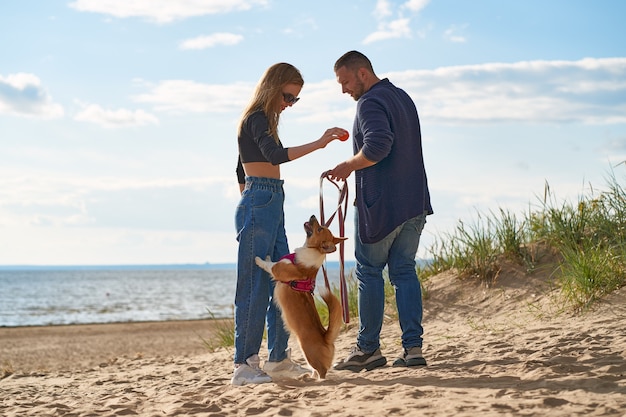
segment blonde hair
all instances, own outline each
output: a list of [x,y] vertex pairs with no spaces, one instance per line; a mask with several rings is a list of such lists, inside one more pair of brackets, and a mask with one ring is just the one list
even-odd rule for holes
[[286,63],[277,63],[267,69],[257,85],[253,96],[243,113],[239,123],[238,131],[240,134],[244,122],[248,116],[257,111],[262,110],[265,114],[268,120],[269,126],[267,133],[273,136],[278,143],[279,140],[278,130],[279,118],[279,112],[276,111],[277,105],[277,101],[282,99],[282,90],[285,85],[292,84],[303,86],[304,81],[300,72],[297,68],[290,64]]

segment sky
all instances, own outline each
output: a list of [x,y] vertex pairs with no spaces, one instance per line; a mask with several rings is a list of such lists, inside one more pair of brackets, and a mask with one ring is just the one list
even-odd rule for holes
[[[619,0],[488,0],[330,1],[300,2],[284,0],[24,0],[1,2],[0,23],[0,265],[114,265],[236,262],[237,250],[233,217],[240,195],[235,174],[237,156],[236,125],[263,71],[276,62],[288,62],[300,69],[305,81],[298,103],[282,112],[279,131],[285,147],[317,140],[327,128],[337,126],[351,130],[356,102],[342,93],[332,69],[336,59],[349,50],[359,50],[369,57],[377,74],[408,92],[418,106],[427,174],[435,215],[429,216],[417,255],[426,259],[434,242],[454,230],[459,221],[469,222],[502,209],[521,216],[540,207],[546,185],[558,200],[572,201],[606,186],[608,176],[626,179],[626,103],[626,2]],[[304,242],[303,224],[312,214],[319,215],[320,174],[352,155],[351,143],[335,141],[320,151],[281,166],[286,191],[285,220],[291,249]],[[354,259],[352,210],[346,218],[346,259]],[[335,208],[337,192],[326,184],[324,190],[326,216]],[[354,197],[353,175],[348,179],[349,199]]]

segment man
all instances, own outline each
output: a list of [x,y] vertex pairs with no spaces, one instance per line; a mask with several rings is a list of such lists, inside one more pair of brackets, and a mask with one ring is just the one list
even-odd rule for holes
[[380,332],[383,324],[384,304],[384,291],[383,270],[387,265],[390,281],[394,288],[402,336],[403,353],[394,361],[393,366],[424,366],[426,362],[422,354],[422,302],[421,289],[415,267],[415,260],[420,238],[427,216],[433,213],[431,205],[422,151],[420,124],[415,104],[406,92],[396,87],[387,79],[378,79],[368,58],[360,52],[349,51],[336,61],[334,71],[343,93],[350,94],[357,104],[353,128],[353,144],[354,156],[339,164],[329,172],[332,179],[346,179],[354,170],[356,187],[355,240],[356,274],[359,285],[358,301],[360,326],[356,344],[346,358],[335,364],[334,369],[358,372],[384,366],[387,362],[380,349]]

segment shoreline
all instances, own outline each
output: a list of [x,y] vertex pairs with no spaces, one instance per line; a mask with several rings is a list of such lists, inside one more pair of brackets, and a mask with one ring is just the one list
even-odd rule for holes
[[160,323],[177,322],[181,323],[190,322],[208,321],[210,322],[224,320],[229,320],[229,318],[216,317],[214,318],[182,319],[153,320],[137,321],[128,321],[106,322],[73,323],[49,324],[25,325],[9,326],[11,325],[0,325],[0,334],[3,329],[14,329],[43,328],[57,327],[88,326],[124,325],[141,324],[153,324]]

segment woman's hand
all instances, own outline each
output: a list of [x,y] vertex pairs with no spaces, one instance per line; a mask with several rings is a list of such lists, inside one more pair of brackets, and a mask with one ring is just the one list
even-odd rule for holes
[[347,130],[338,127],[334,127],[326,130],[320,138],[312,142],[298,146],[290,146],[288,149],[288,157],[290,161],[292,161],[317,150],[324,148],[332,141],[337,139],[342,140],[346,140],[340,138],[346,138],[346,135],[349,135]]
[[347,140],[349,136],[349,132],[342,128],[337,127],[333,127],[326,130],[320,139],[322,143],[322,147],[325,147],[329,143],[334,140],[338,139],[342,141]]

